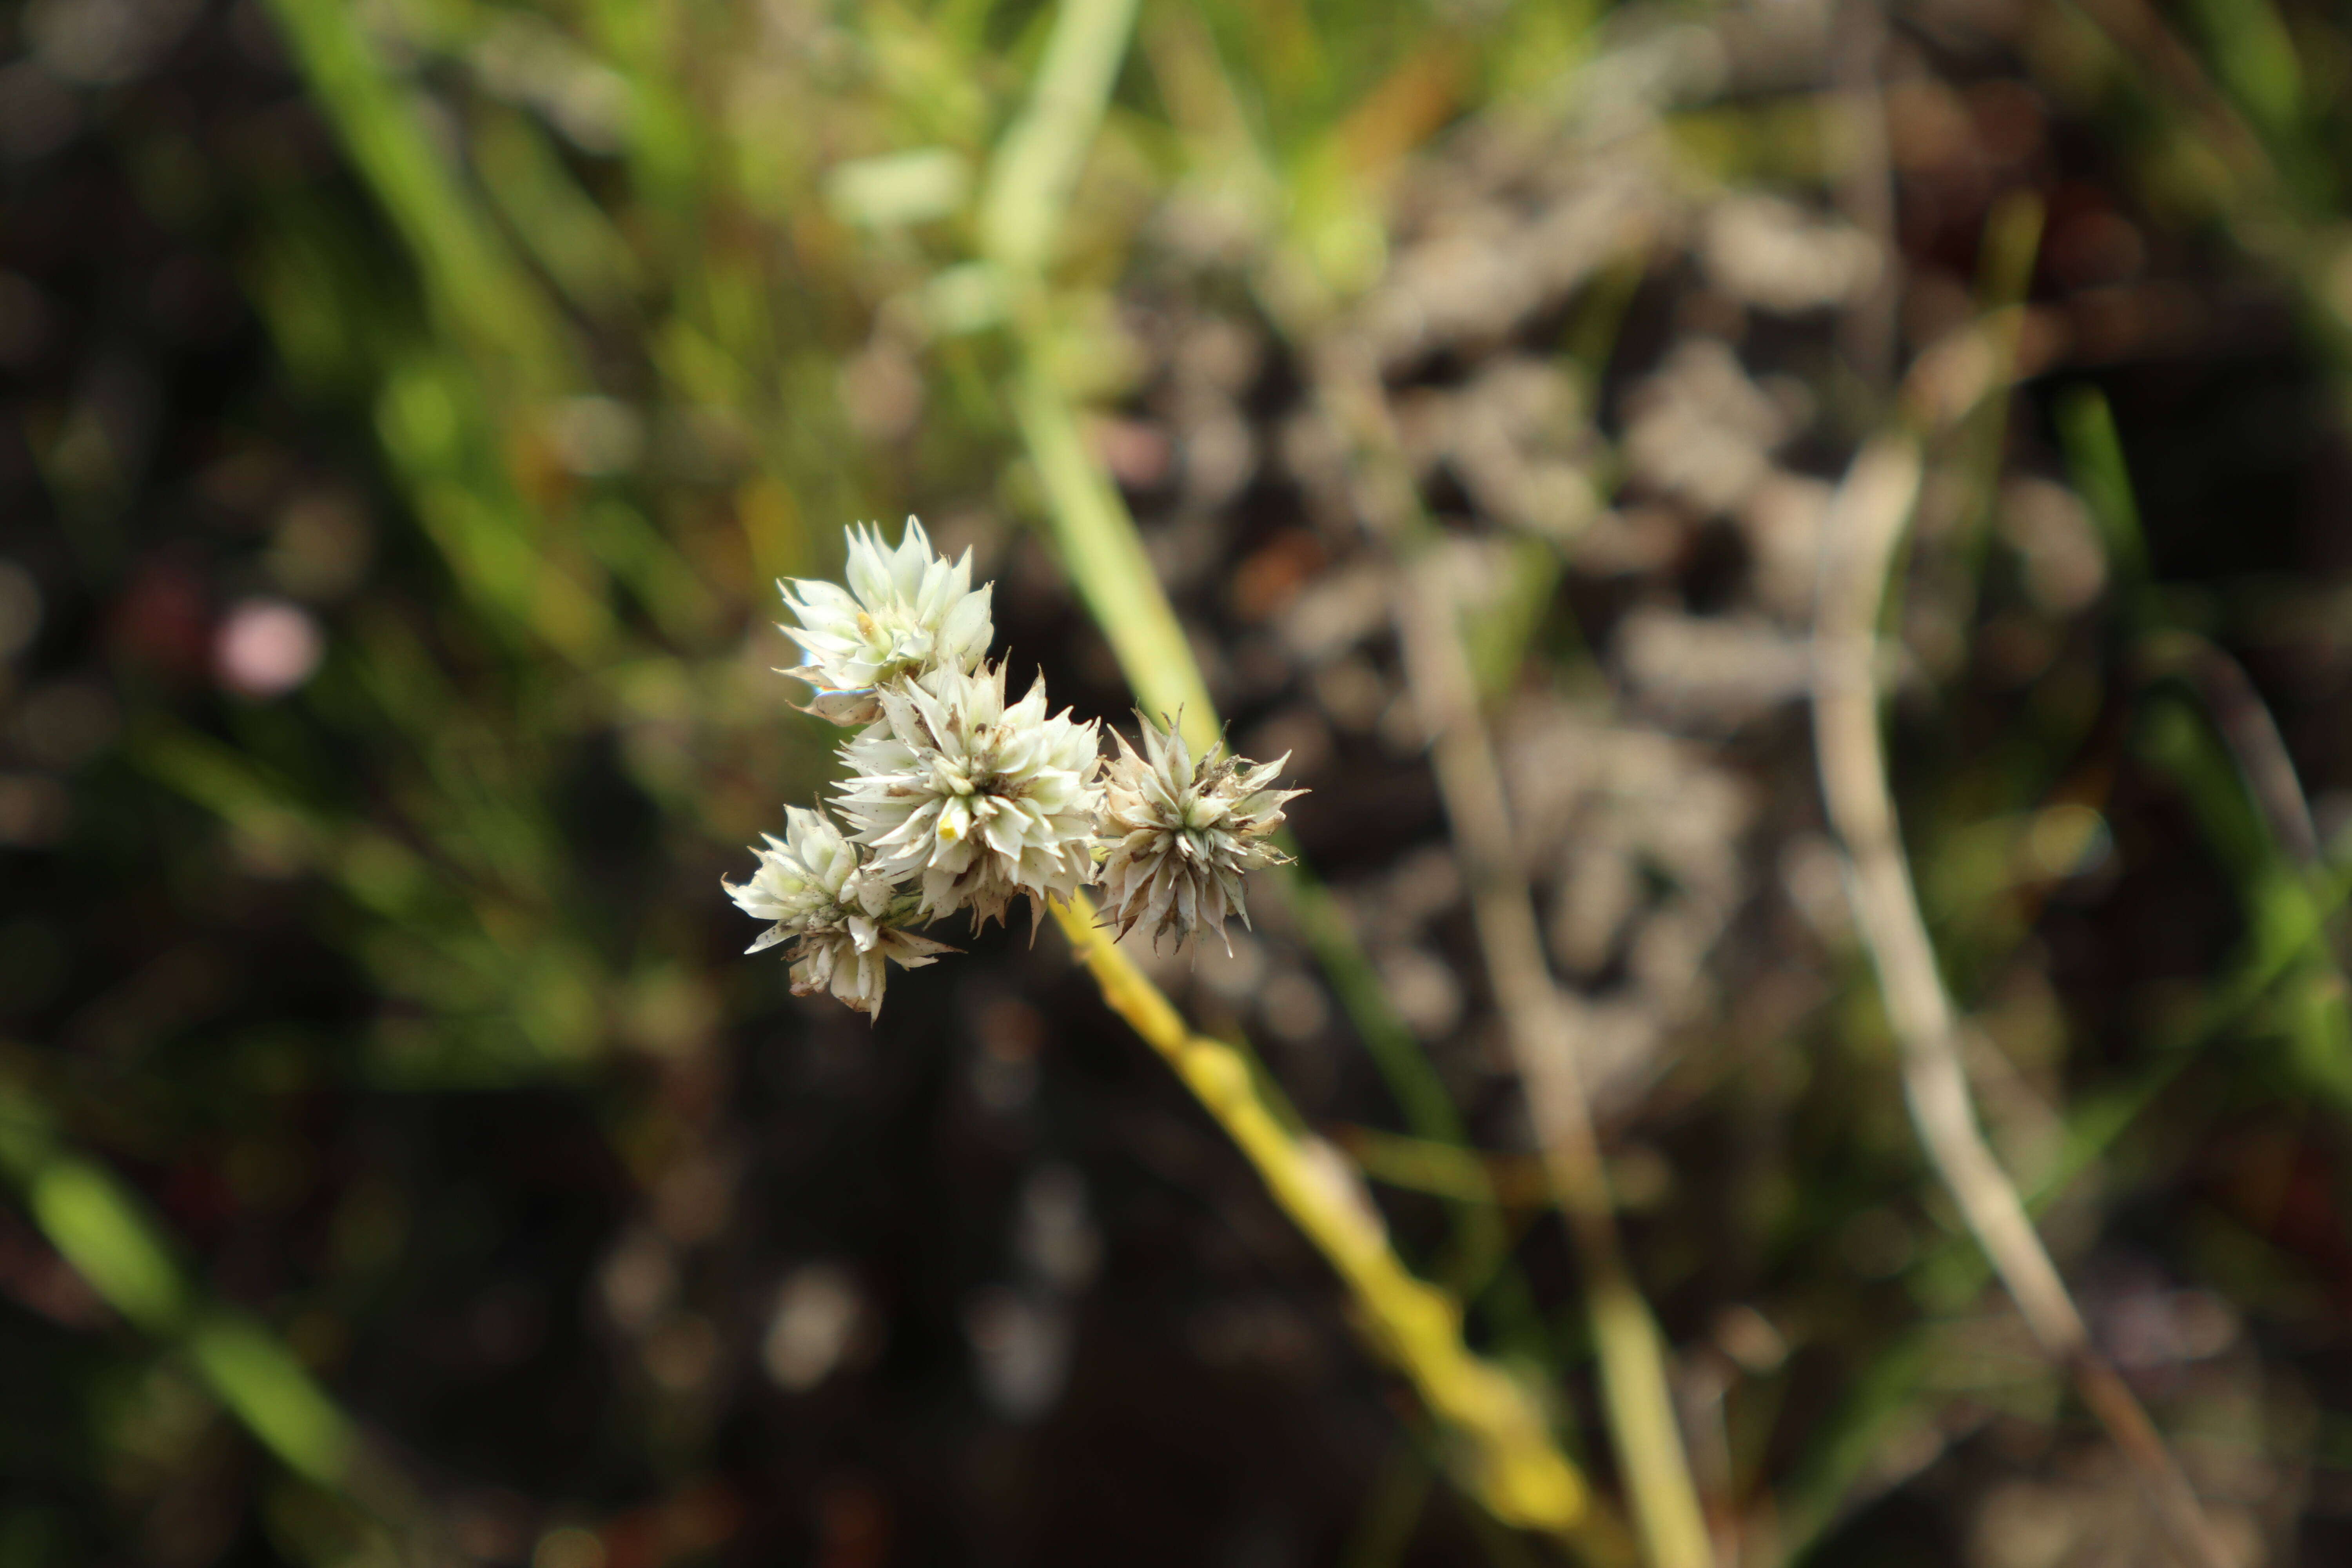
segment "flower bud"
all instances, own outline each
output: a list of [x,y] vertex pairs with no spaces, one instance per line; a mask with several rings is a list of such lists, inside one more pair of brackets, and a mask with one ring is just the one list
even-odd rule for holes
[[1226,755],[1222,742],[1195,763],[1181,735],[1157,728],[1139,713],[1144,748],[1140,754],[1120,735],[1119,753],[1107,772],[1102,837],[1108,852],[1101,874],[1109,920],[1122,938],[1140,921],[1150,926],[1154,942],[1172,931],[1179,945],[1202,929],[1223,937],[1229,910],[1248,923],[1242,882],[1244,872],[1288,861],[1268,840],[1285,819],[1283,805],[1306,791],[1272,787],[1288,756],[1263,765]]
[[818,579],[778,583],[786,605],[802,624],[779,627],[803,647],[806,663],[786,672],[817,689],[806,710],[844,725],[869,724],[882,715],[877,690],[945,668],[966,673],[979,667],[994,635],[991,616],[992,584],[972,589],[971,551],[953,564],[936,555],[919,521],[910,516],[898,547],[884,547],[877,531],[862,524],[848,530],[847,587]]
[[1042,678],[1019,702],[1006,706],[1002,665],[968,675],[950,668],[878,693],[882,720],[841,749],[855,775],[841,787],[837,806],[861,843],[875,850],[875,869],[894,879],[919,875],[926,919],[970,907],[976,921],[1002,920],[1013,897],[1066,898],[1093,878],[1092,844],[1101,800],[1097,726],[1048,715]]
[[853,1009],[878,1016],[887,973],[886,958],[909,969],[928,964],[950,947],[903,929],[915,911],[888,879],[879,875],[821,810],[789,809],[786,839],[765,834],[767,847],[753,850],[761,864],[745,884],[722,884],[744,912],[774,922],[746,951],[752,953],[786,942],[793,994],[806,996],[828,990]]

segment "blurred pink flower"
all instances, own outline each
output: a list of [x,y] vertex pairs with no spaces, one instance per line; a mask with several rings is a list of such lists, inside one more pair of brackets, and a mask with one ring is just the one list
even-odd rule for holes
[[222,684],[245,695],[261,699],[278,697],[303,685],[316,670],[324,651],[323,636],[315,619],[302,608],[278,599],[250,598],[235,605],[218,626],[214,644],[214,664]]

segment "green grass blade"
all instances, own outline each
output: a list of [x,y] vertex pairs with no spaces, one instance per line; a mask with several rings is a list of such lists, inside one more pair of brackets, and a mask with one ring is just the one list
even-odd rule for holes
[[143,1332],[181,1345],[221,1404],[290,1469],[323,1486],[346,1488],[356,1447],[352,1423],[290,1352],[263,1327],[240,1314],[204,1306],[158,1223],[124,1184],[103,1167],[62,1147],[49,1112],[27,1086],[0,1078],[0,1169],[22,1190],[29,1214],[44,1236],[108,1305]]
[[434,295],[469,339],[499,351],[520,367],[543,373],[561,360],[559,340],[541,298],[436,151],[407,92],[388,72],[364,30],[362,9],[333,0],[271,0],[273,9],[320,104],[424,269]]
[[1028,103],[1003,137],[993,160],[980,217],[982,248],[990,258],[1016,274],[1034,273],[1047,263],[1072,192],[1103,116],[1132,31],[1138,0],[1066,0],[1056,16]]
[[1180,622],[1162,590],[1123,500],[1095,458],[1085,449],[1074,409],[1043,368],[1033,363],[1018,373],[1013,388],[1014,414],[1046,496],[1046,521],[1079,596],[1108,639],[1139,702],[1150,716],[1175,718],[1194,752],[1204,752],[1221,738],[1221,725]]

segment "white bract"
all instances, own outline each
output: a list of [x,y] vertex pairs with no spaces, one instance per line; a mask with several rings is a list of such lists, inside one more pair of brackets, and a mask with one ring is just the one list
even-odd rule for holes
[[875,873],[863,854],[819,811],[787,807],[787,837],[765,835],[767,848],[754,850],[760,866],[747,883],[721,883],[745,913],[774,922],[746,951],[753,953],[787,941],[793,993],[805,995],[829,990],[855,1010],[878,1016],[888,959],[912,969],[931,963],[947,946],[903,929],[915,910],[889,879]]
[[944,668],[967,672],[979,667],[992,638],[992,584],[972,589],[971,551],[952,564],[935,553],[919,521],[910,517],[897,548],[884,546],[877,531],[862,524],[848,529],[847,588],[821,579],[778,582],[785,604],[802,624],[780,628],[802,646],[807,662],[788,673],[817,689],[808,710],[842,724],[869,723],[881,715],[878,689]]
[[1228,908],[1248,923],[1241,878],[1251,870],[1287,861],[1267,840],[1285,820],[1282,805],[1304,791],[1272,787],[1287,755],[1262,766],[1226,755],[1221,743],[1195,763],[1181,733],[1160,731],[1139,713],[1145,747],[1141,755],[1118,736],[1119,755],[1108,769],[1102,833],[1109,850],[1101,872],[1110,921],[1122,937],[1139,921],[1148,923],[1154,942],[1172,931],[1179,945],[1202,928],[1223,936]]
[[746,913],[773,922],[749,951],[787,942],[795,994],[830,991],[856,1010],[877,1014],[889,962],[918,968],[948,948],[908,929],[922,921],[968,910],[977,923],[1003,920],[1012,900],[1067,900],[1097,878],[1097,857],[1121,936],[1141,921],[1181,942],[1203,929],[1221,933],[1228,910],[1243,915],[1242,875],[1285,859],[1266,841],[1297,791],[1272,787],[1281,762],[1260,767],[1214,749],[1196,764],[1181,739],[1145,724],[1141,756],[1123,740],[1105,790],[1097,724],[1049,714],[1042,678],[1019,702],[1006,704],[1004,667],[989,664],[991,585],[971,586],[971,552],[950,566],[912,518],[895,549],[864,526],[849,530],[848,588],[818,580],[779,584],[802,626],[782,628],[806,650],[807,663],[788,672],[818,689],[809,712],[864,730],[839,751],[853,775],[837,787],[835,805],[848,834],[819,810],[789,809],[786,838],[768,837],[751,880],[724,886]]
[[856,773],[842,786],[837,805],[886,875],[920,876],[924,913],[933,915],[970,907],[978,921],[1001,920],[1012,897],[1066,899],[1093,878],[1093,846],[1101,795],[1094,782],[1100,766],[1097,724],[1076,724],[1066,712],[1048,718],[1042,677],[1019,702],[1006,706],[1002,665],[971,675],[942,668],[922,681],[881,692],[884,718],[842,749],[843,759]]

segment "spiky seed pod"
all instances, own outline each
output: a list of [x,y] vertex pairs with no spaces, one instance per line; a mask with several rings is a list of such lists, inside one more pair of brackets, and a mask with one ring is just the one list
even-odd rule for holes
[[1122,937],[1139,922],[1149,922],[1154,942],[1173,931],[1179,945],[1202,929],[1223,937],[1228,910],[1248,922],[1241,879],[1245,872],[1288,860],[1267,839],[1285,819],[1283,805],[1306,791],[1273,787],[1288,755],[1262,765],[1227,755],[1221,742],[1196,763],[1181,734],[1160,729],[1139,712],[1144,748],[1140,755],[1119,735],[1119,754],[1108,768],[1102,833],[1108,852],[1101,870],[1109,921]]
[[793,992],[804,996],[828,991],[852,1008],[878,1017],[887,973],[886,959],[908,968],[929,964],[950,947],[903,929],[915,913],[912,901],[882,875],[821,811],[789,807],[786,838],[763,834],[768,847],[754,849],[760,868],[745,884],[724,883],[727,891],[747,914],[774,922],[746,951],[753,953],[787,941]]
[[877,689],[943,668],[967,673],[981,665],[993,635],[991,609],[992,584],[972,588],[971,551],[952,564],[935,554],[920,521],[910,516],[897,547],[884,546],[877,530],[863,524],[848,529],[847,587],[817,579],[778,583],[784,603],[802,624],[779,626],[803,648],[806,663],[787,672],[817,689],[806,710],[845,725],[869,724],[882,716]]
[[841,749],[855,775],[839,789],[838,810],[856,828],[856,840],[875,849],[874,870],[893,879],[919,873],[925,918],[970,907],[977,921],[1002,920],[1012,897],[1065,898],[1093,879],[1092,843],[1100,800],[1097,725],[1074,723],[1066,711],[1049,719],[1042,678],[1018,703],[1006,706],[1003,665],[968,675],[950,668],[878,692],[883,719]]

